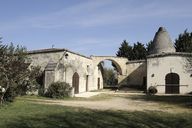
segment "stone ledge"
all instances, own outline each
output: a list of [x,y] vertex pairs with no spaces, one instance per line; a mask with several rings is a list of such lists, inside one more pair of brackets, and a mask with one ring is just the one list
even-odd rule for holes
[[153,58],[158,57],[171,56],[181,56],[188,57],[192,57],[192,53],[176,52],[171,52],[173,53],[169,52],[171,53],[165,53],[157,54],[153,54],[146,57],[149,58]]

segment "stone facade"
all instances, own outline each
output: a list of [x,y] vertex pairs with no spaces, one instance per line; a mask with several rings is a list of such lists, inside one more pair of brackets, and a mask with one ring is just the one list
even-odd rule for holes
[[[157,87],[158,93],[166,93],[166,76],[169,74],[173,73],[178,75],[179,77],[179,81],[178,85],[179,91],[178,93],[182,94],[189,93],[192,91],[192,77],[191,75],[192,73],[190,69],[191,69],[188,65],[188,63],[187,58],[190,57],[190,54],[174,53],[172,53],[168,54],[164,54],[153,56],[148,57],[147,62],[147,83],[148,87],[153,86]],[[173,81],[173,86],[175,86],[174,83]],[[173,78],[174,80],[176,79],[174,78]],[[174,94],[174,89],[173,92]],[[176,91],[175,93],[177,93]]]
[[192,72],[191,67],[187,66],[188,64],[187,58],[191,58],[192,54],[188,53],[177,53],[169,36],[167,31],[161,27],[155,35],[154,39],[152,43],[152,48],[149,55],[146,60],[130,61],[127,59],[122,57],[106,56],[95,56],[87,57],[77,53],[70,51],[66,49],[54,49],[56,48],[49,49],[30,51],[28,53],[30,59],[28,61],[34,66],[40,66],[42,71],[44,71],[44,85],[45,91],[52,82],[60,81],[69,83],[74,88],[74,92],[79,93],[103,88],[103,78],[101,68],[99,64],[105,60],[109,60],[113,62],[116,66],[118,71],[118,86],[125,85],[131,87],[137,87],[141,88],[146,87],[147,90],[151,86],[157,88],[158,93],[188,93],[192,92]]
[[146,71],[147,69],[146,64],[146,60],[140,60],[138,61],[129,61],[127,64],[127,73],[126,84],[131,87],[135,87],[144,88],[146,85],[146,77],[147,75]]
[[176,51],[170,38],[165,28],[160,27],[156,34],[152,43],[152,49],[150,50],[150,54],[147,58],[147,87],[148,89],[151,85],[152,86],[156,88],[158,93],[177,94],[184,94],[192,92],[192,75],[191,66],[189,66],[189,62],[188,59],[192,59],[192,54],[190,53],[179,53],[174,51]]

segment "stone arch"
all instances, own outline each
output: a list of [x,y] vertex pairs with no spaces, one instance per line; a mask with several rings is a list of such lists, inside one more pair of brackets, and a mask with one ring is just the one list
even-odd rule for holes
[[120,65],[118,64],[119,63],[114,60],[110,59],[103,59],[105,60],[101,60],[98,64],[99,64],[103,61],[107,60],[113,62],[111,63],[115,64],[116,67],[119,74],[120,75],[122,75],[122,69]]
[[121,75],[125,74],[126,70],[125,72],[126,68],[126,64],[128,61],[128,59],[123,57],[119,57],[109,56],[91,56],[91,58],[92,58],[94,63],[96,66],[103,61],[106,60],[112,61],[115,65],[116,66],[119,73],[119,75]]
[[180,90],[179,87],[180,89],[179,85],[180,87],[179,83],[180,85],[180,79],[178,74],[176,73],[168,73],[165,77],[165,93],[170,94],[179,94]]

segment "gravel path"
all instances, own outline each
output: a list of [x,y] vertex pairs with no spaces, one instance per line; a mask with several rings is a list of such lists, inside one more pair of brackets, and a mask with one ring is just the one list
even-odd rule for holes
[[130,98],[118,97],[113,97],[112,95],[112,98],[103,100],[89,101],[87,100],[83,101],[79,100],[53,100],[35,99],[28,99],[31,101],[35,103],[43,104],[56,105],[69,106],[76,107],[80,107],[92,109],[101,110],[115,110],[132,111],[159,111],[173,113],[177,113],[190,112],[191,110],[186,108],[182,108],[175,105],[171,105],[167,104],[158,103],[150,101],[136,100],[134,100]]

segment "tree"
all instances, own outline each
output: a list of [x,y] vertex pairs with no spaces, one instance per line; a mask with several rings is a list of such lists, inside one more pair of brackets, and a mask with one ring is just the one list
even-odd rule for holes
[[104,85],[108,85],[112,86],[117,85],[118,80],[117,82],[117,75],[116,77],[117,73],[112,69],[108,68],[103,68],[103,79]]
[[151,54],[150,53],[151,48],[152,50],[152,43],[153,41],[152,40],[150,41],[146,44],[146,47],[147,55]]
[[133,50],[133,58],[132,56],[133,60],[137,60],[144,59],[146,58],[147,52],[145,47],[144,44],[143,44],[139,42],[138,41],[135,45],[134,43]]
[[133,58],[133,53],[132,46],[130,46],[126,40],[124,40],[121,45],[122,46],[118,48],[120,49],[118,50],[116,55],[119,57],[125,57],[129,59],[130,60],[134,59]]
[[145,44],[143,44],[139,42],[136,43],[136,45],[135,43],[133,47],[128,44],[129,43],[125,41],[127,40],[124,40],[121,45],[121,46],[117,52],[117,53],[116,55],[120,57],[125,57],[129,59],[130,60],[134,60],[145,59],[147,54],[147,51],[144,45]]
[[24,94],[28,90],[34,89],[34,85],[37,84],[35,79],[36,79],[38,72],[39,74],[39,69],[35,67],[31,67],[31,69],[27,68],[29,67],[29,63],[25,63],[27,58],[26,49],[26,48],[20,46],[16,46],[16,48],[13,44],[9,45],[3,45],[1,42],[0,44],[0,80],[1,88],[0,97],[1,105],[3,102],[4,101],[12,101],[15,96]]
[[184,32],[184,33],[179,34],[179,36],[175,41],[175,47],[177,52],[192,52],[192,31],[191,33],[187,31],[187,28]]

